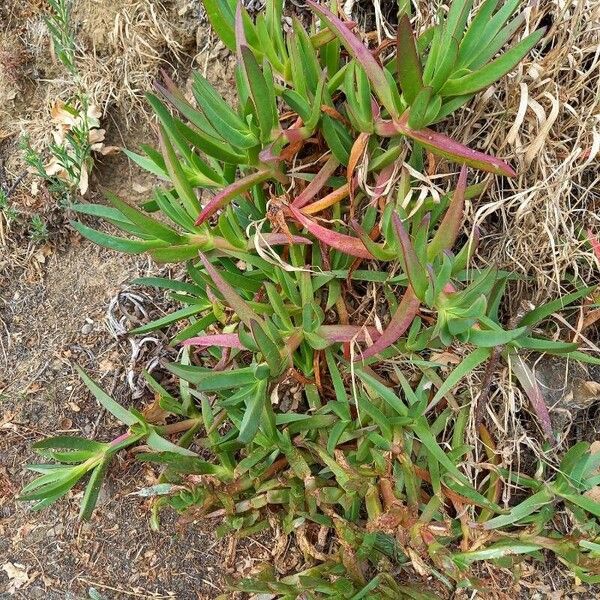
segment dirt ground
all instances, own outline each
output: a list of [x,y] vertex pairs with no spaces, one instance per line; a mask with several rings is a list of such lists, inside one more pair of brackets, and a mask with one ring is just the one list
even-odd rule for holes
[[[30,177],[26,176],[10,198],[24,219],[10,226],[0,217],[0,598],[65,600],[74,599],[173,598],[179,600],[210,599],[225,591],[225,575],[245,573],[272,555],[272,544],[258,538],[238,544],[215,538],[215,524],[207,522],[178,527],[175,515],[164,514],[160,533],[149,530],[148,502],[134,492],[156,482],[156,471],[125,453],[115,461],[91,522],[82,524],[77,519],[79,491],[39,514],[13,499],[31,476],[24,466],[35,458],[30,445],[48,435],[71,434],[110,440],[123,431],[111,416],[102,411],[77,378],[72,363],[78,363],[119,401],[143,406],[152,396],[137,383],[141,370],[165,351],[163,337],[152,334],[134,344],[124,333],[141,322],[158,316],[167,308],[164,296],[128,285],[134,277],[160,274],[161,269],[144,257],[130,257],[102,249],[80,238],[68,225],[69,212],[55,205],[43,191],[32,197]],[[29,128],[45,136],[43,117],[63,83],[39,18],[46,2],[39,0],[3,0],[0,10],[0,159],[8,183],[17,181],[24,169],[17,145],[20,132]],[[195,2],[163,2],[166,12],[155,17],[157,31],[167,22],[178,24],[150,71],[129,83],[140,93],[161,67],[175,68],[183,82],[190,67],[209,68],[209,78],[225,92],[234,85],[227,56],[206,31]],[[107,143],[132,148],[149,140],[150,125],[139,111],[140,100],[118,95],[109,84],[92,91],[106,110],[101,123],[107,128]],[[136,203],[143,199],[154,181],[118,155],[99,158],[92,176],[88,201],[102,202],[102,189],[109,189]],[[86,45],[96,48],[100,67],[118,11],[128,4],[140,12],[147,0],[115,0],[105,12],[104,0],[84,0],[75,14]],[[572,595],[561,592],[562,574],[549,568],[546,582],[537,581],[514,592],[524,598],[591,598],[588,591],[576,589]],[[26,223],[31,214],[41,214],[48,225],[49,237],[41,242],[31,241]],[[130,29],[143,18],[134,11]]]
[[[34,198],[30,193],[31,179],[27,175],[9,199],[21,215],[17,222],[1,227],[0,293],[0,598],[42,599],[89,598],[175,598],[179,600],[213,598],[224,590],[224,574],[244,571],[269,554],[265,546],[253,539],[237,548],[229,541],[216,539],[211,522],[178,528],[175,515],[164,514],[160,533],[150,531],[146,499],[134,494],[145,483],[156,483],[156,472],[125,455],[118,458],[102,491],[98,508],[89,524],[77,520],[79,492],[38,514],[13,499],[31,476],[24,466],[35,458],[30,445],[50,434],[85,435],[108,441],[122,432],[118,424],[97,405],[74,374],[73,363],[78,363],[120,401],[129,404],[136,395],[139,407],[152,398],[137,386],[137,376],[162,348],[162,338],[149,336],[138,350],[122,333],[142,320],[154,318],[167,307],[162,298],[149,296],[147,290],[131,289],[127,284],[133,277],[159,273],[160,269],[145,258],[130,257],[102,249],[80,238],[68,225],[69,215],[42,191]],[[40,130],[60,80],[60,68],[49,60],[48,38],[41,38],[45,48],[33,48],[27,43],[40,25],[42,2],[15,0],[0,7],[0,160],[8,187],[25,169],[17,145],[21,130]],[[93,172],[87,201],[102,202],[101,189],[109,189],[137,203],[155,182],[130,164],[121,154],[99,159]],[[110,99],[102,123],[107,129],[107,143],[136,149],[139,139],[149,142],[148,122],[142,113],[132,119],[131,96],[120,102]],[[185,12],[187,31],[179,32],[178,45],[188,53],[178,67],[185,73],[204,39],[195,32],[201,24],[193,10]],[[98,3],[90,2],[105,20],[82,24],[94,43],[101,47],[110,21]],[[28,237],[27,218],[40,213],[48,227],[48,238],[36,244]],[[126,311],[127,292],[132,292],[147,314]],[[228,87],[224,69],[216,61],[216,80]],[[167,6],[173,19],[181,19],[181,6]],[[90,20],[97,13],[81,11]],[[116,2],[118,8],[129,2]]]

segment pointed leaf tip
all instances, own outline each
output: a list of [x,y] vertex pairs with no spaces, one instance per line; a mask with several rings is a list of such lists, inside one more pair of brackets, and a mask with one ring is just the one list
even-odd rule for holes
[[428,285],[428,277],[425,269],[419,260],[410,237],[397,213],[393,212],[392,217],[394,228],[402,249],[402,256],[404,260],[407,276],[416,295],[420,299],[424,298]]
[[435,234],[428,247],[428,260],[432,260],[443,251],[450,250],[458,237],[464,216],[465,195],[467,179],[467,166],[463,165],[460,172],[458,183],[446,212]]
[[327,245],[346,254],[371,261],[375,258],[366,248],[360,239],[327,229],[307,217],[294,206],[290,205],[289,209],[293,217],[317,239]]
[[381,134],[386,136],[395,133],[400,133],[418,142],[433,153],[449,160],[468,165],[481,170],[510,177],[516,177],[517,173],[511,166],[504,161],[493,156],[472,149],[443,134],[434,131],[426,127],[418,130],[411,128],[408,124],[408,110],[396,122],[386,121],[380,123],[378,129]]
[[246,302],[222,276],[203,253],[199,251],[199,256],[207,273],[227,303],[237,314],[241,321],[249,327],[252,319],[262,323],[262,320]]
[[344,22],[327,8],[312,0],[306,0],[310,7],[319,17],[325,21],[329,28],[338,38],[352,57],[362,66],[372,85],[373,89],[381,102],[392,116],[398,116],[398,111],[390,85],[383,69],[369,50],[355,34],[351,32]]

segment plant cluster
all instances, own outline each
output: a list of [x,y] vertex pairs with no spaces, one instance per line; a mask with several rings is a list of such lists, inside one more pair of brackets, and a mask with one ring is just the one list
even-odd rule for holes
[[[548,449],[555,442],[548,410],[525,358],[530,351],[598,363],[572,343],[546,338],[544,325],[553,313],[591,294],[592,288],[574,288],[572,294],[504,322],[500,308],[512,274],[491,268],[479,270],[473,262],[478,234],[464,235],[465,203],[482,195],[488,182],[469,184],[469,168],[502,176],[515,175],[508,163],[465,146],[429,126],[437,124],[513,68],[542,39],[541,29],[498,54],[523,23],[516,1],[486,0],[468,23],[473,2],[455,0],[436,26],[416,37],[407,13],[400,16],[397,39],[371,50],[359,40],[355,24],[341,19],[323,5],[307,1],[320,25],[309,31],[296,19],[287,37],[282,32],[282,0],[270,0],[255,20],[229,0],[203,0],[214,29],[236,56],[237,106],[230,106],[200,73],[193,77],[194,106],[167,76],[148,97],[160,123],[160,149],[143,146],[144,155],[127,152],[131,159],[166,182],[141,208],[109,195],[110,205],[78,204],[79,213],[103,218],[122,232],[118,237],[74,221],[73,226],[90,240],[121,252],[150,254],[157,262],[185,262],[186,279],[145,278],[136,282],[167,290],[182,308],[133,332],[176,326],[172,344],[182,346],[181,361],[164,365],[180,382],[176,387],[145,373],[147,383],[170,418],[167,425],[153,425],[138,411],[121,407],[82,372],[82,377],[99,402],[130,429],[109,444],[63,436],[36,443],[37,451],[56,462],[31,467],[42,475],[24,488],[21,498],[46,507],[90,474],[80,513],[89,518],[111,458],[122,448],[142,443],[147,449],[135,456],[163,467],[153,504],[153,524],[161,507],[170,506],[192,518],[221,517],[220,532],[247,536],[269,527],[268,512],[277,509],[283,531],[295,535],[300,549],[315,566],[280,581],[269,568],[254,579],[237,583],[241,590],[280,597],[391,598],[434,598],[433,592],[402,585],[391,575],[413,566],[448,586],[486,587],[470,570],[472,563],[485,560],[513,568],[525,554],[537,558],[544,549],[552,552],[583,581],[600,581],[598,529],[599,504],[587,494],[597,486],[600,455],[591,453],[587,443],[576,444],[556,466],[540,460],[535,475],[507,470],[495,447],[493,423],[485,423],[486,379],[473,411],[474,395],[464,382],[482,364],[492,373],[503,360],[524,388]],[[414,189],[429,157],[463,165],[452,191],[419,197]],[[479,450],[466,442],[472,413],[478,414]],[[509,508],[500,504],[505,488],[519,488],[522,500]],[[449,374],[438,358],[445,351],[458,359]],[[568,532],[558,528],[555,517],[566,508]]]
[[70,20],[72,0],[49,0],[49,12],[45,19],[46,26],[50,35],[54,54],[67,71],[76,87],[75,93],[65,102],[57,99],[52,106],[51,113],[53,127],[52,134],[52,141],[41,153],[34,149],[28,136],[21,138],[21,149],[30,173],[40,180],[45,182],[50,193],[65,205],[69,205],[78,191],[82,196],[87,192],[89,175],[94,165],[93,152],[105,154],[115,151],[114,147],[104,146],[104,130],[100,128],[100,110],[90,102],[79,75],[76,58],[76,43]]

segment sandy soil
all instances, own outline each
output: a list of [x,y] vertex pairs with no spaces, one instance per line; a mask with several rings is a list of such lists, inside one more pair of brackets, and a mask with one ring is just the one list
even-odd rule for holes
[[[10,197],[22,217],[10,227],[3,221],[0,277],[0,596],[26,599],[103,598],[175,598],[180,599],[213,598],[224,590],[224,574],[247,568],[266,551],[257,541],[248,541],[238,549],[229,541],[217,540],[211,523],[176,528],[176,515],[164,515],[160,533],[150,531],[146,500],[133,493],[145,484],[155,483],[157,473],[126,455],[119,456],[104,487],[98,508],[89,524],[77,521],[79,491],[46,511],[35,513],[13,499],[31,476],[24,466],[34,458],[32,443],[50,434],[84,435],[107,441],[122,432],[117,422],[100,410],[74,373],[73,365],[76,361],[121,402],[130,403],[137,376],[162,345],[150,341],[134,356],[131,342],[108,327],[107,314],[109,309],[126,330],[166,309],[163,296],[153,297],[145,290],[135,289],[147,314],[128,312],[123,294],[130,289],[127,282],[137,276],[155,274],[161,269],[142,257],[128,257],[98,247],[82,239],[68,227],[68,214],[43,192],[32,198],[28,176]],[[38,62],[42,53],[29,51],[26,42],[39,19],[40,3],[16,1],[0,7],[2,48],[14,43],[15,54],[0,53],[1,104],[0,115],[0,162],[6,166],[5,178],[10,185],[25,169],[18,151],[18,132],[23,124],[42,127],[35,119],[47,109],[49,89],[42,79],[60,69]],[[93,173],[88,201],[102,202],[101,189],[108,189],[138,203],[155,181],[129,164],[122,155],[101,158]],[[113,100],[103,121],[108,143],[134,148],[152,134],[144,115],[133,116]],[[45,219],[50,236],[40,244],[29,240],[26,220],[36,212]],[[188,15],[190,37],[183,37],[192,52],[179,67],[184,74],[196,50],[194,12]],[[226,68],[211,60],[222,86],[229,87]],[[101,44],[108,25],[96,22],[94,43]],[[152,399],[143,389],[136,401],[140,407]]]

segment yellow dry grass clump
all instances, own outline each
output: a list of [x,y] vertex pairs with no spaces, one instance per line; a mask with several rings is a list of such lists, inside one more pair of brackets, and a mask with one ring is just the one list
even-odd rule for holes
[[151,89],[159,67],[166,64],[169,59],[178,59],[184,48],[185,42],[183,29],[177,23],[177,12],[171,4],[149,0],[116,0],[109,2],[94,0],[84,0],[77,3],[73,15],[75,22],[79,24],[78,38],[82,44],[82,50],[77,58],[77,62],[83,87],[98,106],[106,107],[114,102],[118,103],[125,116],[130,110],[143,108],[143,94]]
[[517,168],[518,177],[493,187],[485,203],[473,207],[473,222],[479,225],[496,218],[501,222],[484,246],[484,254],[490,263],[534,277],[535,283],[526,283],[528,299],[541,302],[557,295],[568,270],[588,284],[597,279],[598,265],[583,235],[586,227],[597,231],[600,226],[600,172],[598,168],[600,152],[600,4],[594,0],[540,2],[529,10],[527,30],[533,30],[540,24],[550,24],[550,45],[532,55],[498,85],[480,96],[460,124],[463,138],[475,137],[488,140],[488,146],[500,155],[510,157]]
[[[53,127],[51,113],[57,102],[71,102],[83,91],[90,105],[98,106],[104,118],[108,109],[116,105],[127,124],[146,111],[144,93],[150,90],[160,68],[180,59],[185,46],[195,41],[195,34],[178,12],[179,3],[148,0],[81,0],[74,3],[71,18],[71,26],[76,42],[76,77],[67,71],[55,57],[51,39],[44,21],[45,12],[32,6],[20,33],[27,67],[37,79],[34,89],[19,86],[10,96],[27,102],[27,107],[17,103],[3,107],[2,128],[4,136],[27,133],[36,149],[44,148],[51,139]],[[7,22],[7,30],[12,26]]]

